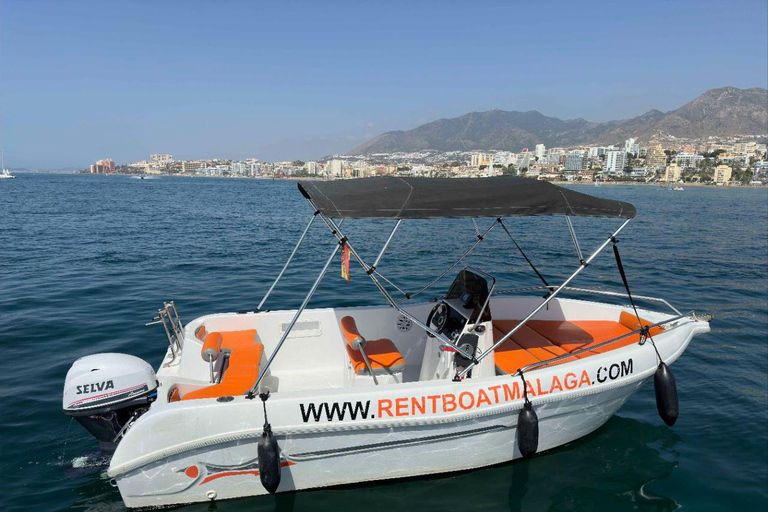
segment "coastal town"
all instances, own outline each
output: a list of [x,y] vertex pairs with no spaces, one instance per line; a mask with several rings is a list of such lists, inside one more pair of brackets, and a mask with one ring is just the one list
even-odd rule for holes
[[641,143],[630,137],[621,144],[607,146],[547,147],[542,143],[518,152],[502,151],[431,151],[380,153],[364,155],[332,155],[316,161],[289,161],[267,162],[254,158],[239,160],[215,158],[209,159],[180,160],[169,154],[153,154],[146,160],[118,165],[109,157],[98,161],[82,172],[100,174],[167,175],[245,178],[272,178],[345,179],[387,175],[425,177],[485,177],[503,175],[513,175],[557,182],[704,184],[727,186],[768,184],[768,152],[764,136],[753,136],[683,140],[670,137],[663,140]]

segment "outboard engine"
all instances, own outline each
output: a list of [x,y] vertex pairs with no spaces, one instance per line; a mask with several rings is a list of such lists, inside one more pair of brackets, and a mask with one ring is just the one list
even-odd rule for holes
[[65,414],[74,418],[99,441],[102,450],[110,452],[115,450],[122,430],[128,422],[133,420],[148,410],[150,404],[156,399],[158,383],[153,368],[146,362],[139,358],[130,355],[115,353],[104,353],[85,356],[75,361],[66,376],[63,397],[63,410]]

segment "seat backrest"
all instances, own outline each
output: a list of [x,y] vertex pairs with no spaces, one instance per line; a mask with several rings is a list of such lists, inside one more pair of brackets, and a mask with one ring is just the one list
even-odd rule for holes
[[342,332],[343,333],[347,343],[356,350],[359,350],[360,346],[365,343],[365,338],[360,333],[356,325],[354,318],[350,316],[346,316],[341,319],[340,324]]
[[[651,325],[653,323],[641,318],[639,323],[636,316],[622,311],[620,315],[619,323],[633,331],[638,330],[642,327]],[[650,328],[649,332],[651,336],[661,334],[665,330],[663,326],[658,326]]]
[[213,332],[208,334],[205,338],[201,352],[201,356],[203,360],[209,363],[218,359],[223,338],[221,334],[217,332]]

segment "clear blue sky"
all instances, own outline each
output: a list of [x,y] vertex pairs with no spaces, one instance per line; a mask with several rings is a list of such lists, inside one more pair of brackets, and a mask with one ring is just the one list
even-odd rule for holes
[[434,119],[487,109],[532,110],[563,118],[581,117],[597,121],[636,116],[652,108],[671,110],[716,86],[766,87],[768,80],[768,9],[766,0],[665,2],[449,2],[383,1],[374,6],[364,2],[72,1],[0,0],[0,143],[5,151],[6,167],[84,167],[99,158],[112,157],[119,163],[147,158],[150,153],[171,153],[178,158],[222,157],[274,159],[313,158],[350,149],[370,137],[392,129],[408,129]]

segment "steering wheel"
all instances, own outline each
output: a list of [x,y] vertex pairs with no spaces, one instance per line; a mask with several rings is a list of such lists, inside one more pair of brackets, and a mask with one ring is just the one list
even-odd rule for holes
[[[427,319],[427,326],[434,326],[435,331],[441,335],[449,317],[449,307],[445,302],[441,301],[431,310]],[[431,333],[427,333],[431,336]]]

